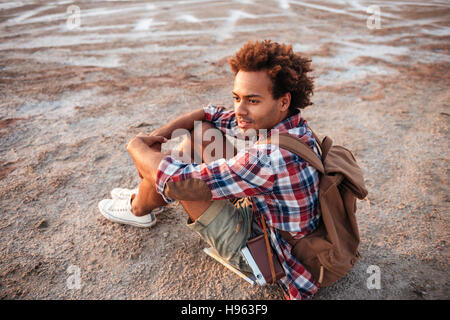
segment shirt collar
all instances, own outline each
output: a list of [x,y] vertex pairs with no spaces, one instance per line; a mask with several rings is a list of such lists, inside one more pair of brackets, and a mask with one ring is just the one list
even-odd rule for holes
[[301,117],[301,113],[299,109],[296,109],[293,115],[289,116],[275,126],[270,130],[269,130],[267,134],[267,138],[271,136],[275,131],[278,131],[278,133],[285,133],[289,131],[290,129],[298,127],[304,125],[305,120]]
[[304,120],[302,119],[300,110],[296,109],[294,114],[286,118],[271,129],[271,131],[275,129],[279,131],[280,132],[285,132],[291,129],[296,127]]

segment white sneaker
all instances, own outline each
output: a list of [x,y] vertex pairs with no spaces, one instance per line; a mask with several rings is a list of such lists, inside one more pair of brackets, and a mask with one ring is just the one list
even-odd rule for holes
[[126,199],[104,199],[99,202],[98,206],[101,213],[105,218],[111,221],[119,223],[124,224],[132,225],[138,227],[149,227],[153,226],[156,222],[156,218],[153,211],[146,215],[140,217],[136,216],[132,213],[131,208],[130,198]]
[[118,188],[114,188],[111,192],[112,199],[120,199],[122,200],[129,199],[132,194],[138,194],[138,188],[134,189]]
[[[138,195],[138,188],[133,189],[119,188],[114,188],[111,192],[112,199],[122,199],[120,200],[130,199],[131,195],[134,194]],[[153,209],[152,211],[154,214],[158,214],[164,211],[164,207],[162,205],[161,207]]]

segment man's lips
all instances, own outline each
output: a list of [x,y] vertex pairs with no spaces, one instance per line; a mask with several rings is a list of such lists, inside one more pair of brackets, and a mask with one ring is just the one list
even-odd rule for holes
[[250,124],[253,122],[244,120],[238,120],[238,126],[244,128],[250,126]]

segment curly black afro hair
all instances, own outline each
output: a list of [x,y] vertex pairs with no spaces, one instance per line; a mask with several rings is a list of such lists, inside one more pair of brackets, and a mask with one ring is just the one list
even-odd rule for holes
[[289,91],[291,95],[291,102],[289,108],[291,113],[298,109],[303,109],[312,104],[310,98],[313,93],[313,79],[306,74],[311,71],[311,60],[293,52],[292,45],[281,44],[267,40],[260,42],[248,42],[232,57],[228,59],[231,68],[235,75],[241,70],[249,72],[256,71],[267,70],[269,76],[272,80],[272,92],[274,99],[278,99]]

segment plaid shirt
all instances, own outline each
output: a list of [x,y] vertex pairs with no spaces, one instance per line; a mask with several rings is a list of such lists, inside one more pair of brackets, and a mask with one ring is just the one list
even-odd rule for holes
[[[318,291],[318,283],[311,273],[291,254],[291,247],[281,236],[277,229],[288,231],[296,239],[303,237],[316,229],[319,223],[320,213],[318,196],[319,184],[318,171],[296,155],[273,144],[255,144],[249,148],[239,151],[237,155],[230,159],[226,160],[222,158],[208,164],[186,164],[179,161],[170,156],[166,156],[161,162],[158,169],[156,185],[158,191],[168,203],[174,201],[165,196],[163,191],[167,182],[174,182],[192,178],[204,180],[211,191],[213,200],[250,197],[257,210],[264,215],[268,226],[271,243],[287,275],[278,282],[289,295],[291,299],[307,299]],[[204,108],[206,121],[211,122],[224,133],[242,140],[243,138],[237,125],[234,111],[209,105]],[[319,155],[312,133],[306,126],[307,122],[298,113],[281,122],[267,133],[267,137],[271,136],[275,130],[293,135],[305,142]]]

